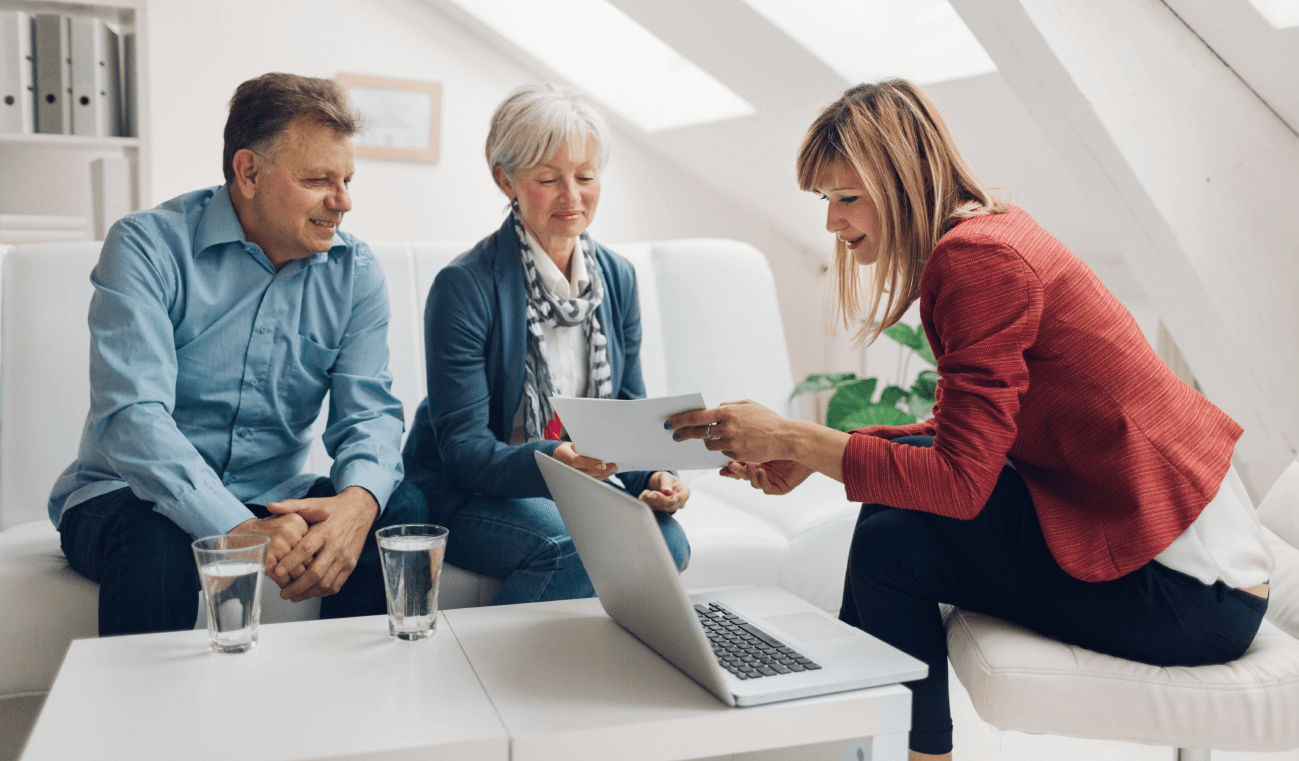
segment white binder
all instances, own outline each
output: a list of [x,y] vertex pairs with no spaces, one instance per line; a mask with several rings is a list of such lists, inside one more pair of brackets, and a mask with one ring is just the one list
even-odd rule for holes
[[31,19],[26,13],[19,11],[0,11],[0,132],[30,133],[35,131],[35,100],[33,80],[32,33]]
[[130,161],[123,157],[103,157],[93,161],[90,165],[93,214],[93,240],[104,240],[108,231],[116,221],[132,212],[133,205]]
[[97,17],[71,17],[70,24],[72,104],[72,134],[88,136],[108,136],[120,134],[119,113],[120,86],[115,76],[117,69],[117,33]]
[[36,111],[36,128],[39,133],[71,134],[69,40],[69,26],[67,17],[59,14],[35,14],[33,42],[35,65]]

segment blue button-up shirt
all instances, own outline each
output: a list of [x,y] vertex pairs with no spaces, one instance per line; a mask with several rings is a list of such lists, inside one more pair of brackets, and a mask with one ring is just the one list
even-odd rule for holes
[[403,428],[401,404],[391,393],[387,339],[389,307],[382,271],[366,245],[346,233],[336,232],[330,251],[286,263],[278,273],[260,248],[246,239],[225,185],[183,195],[152,210],[131,215],[112,227],[91,277],[95,290],[89,310],[91,402],[77,460],[58,478],[48,506],[56,526],[66,510],[88,499],[126,486],[194,537],[225,533],[253,516],[245,505],[303,497],[317,476],[301,473],[311,442],[311,429],[328,391],[330,400],[324,443],[334,461],[330,476],[339,492],[352,484],[369,490],[382,508],[403,477],[400,447]]

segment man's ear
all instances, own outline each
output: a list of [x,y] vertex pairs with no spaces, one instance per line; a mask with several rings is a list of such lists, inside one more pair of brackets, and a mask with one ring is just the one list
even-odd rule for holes
[[234,182],[241,196],[250,200],[255,197],[258,180],[262,169],[259,157],[250,149],[245,148],[237,151],[232,160],[233,170],[235,178]]

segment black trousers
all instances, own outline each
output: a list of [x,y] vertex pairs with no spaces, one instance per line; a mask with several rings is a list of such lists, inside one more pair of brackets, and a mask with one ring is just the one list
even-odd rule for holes
[[[103,636],[192,629],[197,618],[200,583],[189,534],[153,508],[154,504],[140,499],[127,487],[91,499],[70,509],[63,517],[60,527],[62,549],[73,569],[99,584],[99,635]],[[356,566],[339,592],[321,599],[320,618],[334,618],[387,613],[375,531],[389,525],[427,522],[427,508],[422,491],[403,480],[374,522]],[[330,478],[319,478],[304,497],[321,498],[337,494]],[[248,505],[257,518],[271,515],[264,506]],[[279,594],[279,589],[268,580],[262,594]]]
[[[1092,583],[1076,580],[1060,568],[1048,550],[1027,488],[1015,469],[1004,468],[992,495],[977,517],[966,521],[874,504],[863,505],[852,541],[840,619],[928,663],[928,678],[908,685],[913,691],[911,750],[936,754],[952,750],[952,724],[949,705],[946,637],[938,602],[1012,621],[1062,641],[1113,656],[1163,666],[1223,663],[1240,657],[1252,642],[1268,605],[1264,599],[1228,587],[1220,581],[1210,585],[1154,562],[1113,581]],[[916,436],[896,442],[930,447],[932,438]]]

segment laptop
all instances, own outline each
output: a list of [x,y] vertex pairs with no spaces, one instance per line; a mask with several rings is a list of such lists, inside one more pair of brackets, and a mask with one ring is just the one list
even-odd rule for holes
[[922,679],[927,675],[927,665],[777,587],[744,587],[688,595],[650,508],[640,500],[537,452],[536,460],[604,610],[618,624],[730,706],[748,706]]

